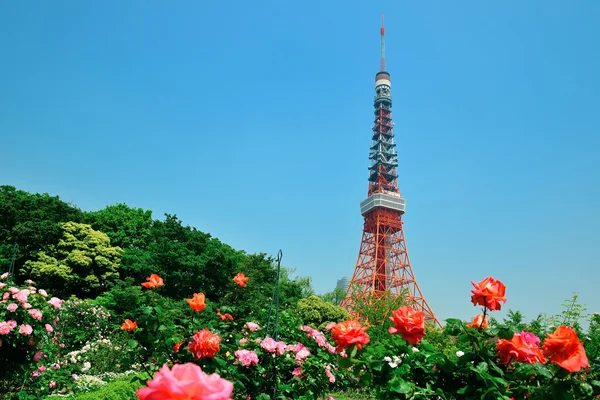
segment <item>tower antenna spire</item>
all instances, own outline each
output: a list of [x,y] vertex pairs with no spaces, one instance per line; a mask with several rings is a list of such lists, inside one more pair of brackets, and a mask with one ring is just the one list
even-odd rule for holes
[[385,48],[385,42],[384,37],[385,33],[384,22],[384,16],[382,13],[382,24],[380,29],[381,39],[381,44],[380,53],[381,51],[380,60],[380,71],[385,71],[386,69]]

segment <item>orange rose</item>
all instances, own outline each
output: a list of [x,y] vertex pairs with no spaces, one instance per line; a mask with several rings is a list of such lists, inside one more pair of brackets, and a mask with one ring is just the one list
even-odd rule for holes
[[178,342],[173,345],[173,349],[175,353],[178,353],[181,345],[184,343],[182,342]]
[[201,311],[206,307],[205,300],[205,295],[202,293],[194,293],[193,298],[191,299],[186,299],[186,301],[194,311]]
[[209,358],[214,358],[215,353],[220,350],[221,336],[212,333],[206,328],[196,333],[192,338],[192,341],[188,345],[188,350],[193,353],[196,359]]
[[553,334],[548,334],[542,347],[545,356],[550,357],[550,361],[556,364],[570,372],[576,372],[583,368],[589,368],[589,362],[585,350],[576,333],[572,328],[565,326],[559,326]]
[[121,330],[127,331],[131,331],[137,328],[137,323],[132,321],[128,319],[127,318],[121,326]]
[[246,277],[243,273],[239,272],[233,279],[233,281],[237,284],[242,287],[246,287],[246,283],[249,279],[249,277]]
[[157,287],[163,286],[164,284],[163,279],[159,276],[156,274],[151,274],[151,276],[146,280],[149,281],[140,284],[146,288],[151,289]]
[[515,333],[512,340],[500,339],[497,344],[498,355],[502,358],[498,361],[502,364],[507,364],[513,361],[532,364],[538,362],[542,364],[546,364],[546,360],[540,348],[538,347],[540,340],[537,336],[529,332],[523,332],[519,333]]
[[483,314],[479,314],[474,318],[472,323],[466,324],[467,327],[478,329],[482,329],[488,327],[488,323],[487,318],[485,318]]
[[480,305],[486,307],[490,310],[500,310],[501,306],[500,302],[506,302],[506,298],[504,297],[506,288],[502,282],[491,277],[488,277],[477,284],[473,281],[471,282],[476,289],[471,291],[473,292],[471,300],[474,305]]
[[220,313],[220,309],[217,309],[217,314],[223,321],[227,319],[231,321],[233,321],[233,319],[232,315],[228,313],[222,314]]
[[425,335],[424,328],[424,313],[421,311],[416,311],[410,306],[404,306],[392,311],[392,317],[388,318],[394,323],[394,327],[389,327],[389,332],[392,334],[400,333],[404,340],[414,345],[420,342]]
[[370,338],[366,331],[369,327],[363,327],[357,320],[350,320],[339,323],[332,328],[332,338],[336,343],[338,353],[351,345],[355,344],[359,350],[370,341]]

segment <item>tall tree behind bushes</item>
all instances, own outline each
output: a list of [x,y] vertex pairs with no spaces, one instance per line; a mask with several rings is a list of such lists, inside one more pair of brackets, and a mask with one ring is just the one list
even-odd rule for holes
[[83,218],[83,212],[76,207],[63,201],[57,196],[51,196],[47,193],[41,194],[33,194],[17,189],[13,186],[0,186],[0,266],[10,265],[12,258],[14,244],[17,243],[19,247],[15,267],[16,275],[19,276],[22,266],[38,251],[46,250],[48,246],[56,244],[62,236],[62,229],[60,223],[69,221],[81,222]]

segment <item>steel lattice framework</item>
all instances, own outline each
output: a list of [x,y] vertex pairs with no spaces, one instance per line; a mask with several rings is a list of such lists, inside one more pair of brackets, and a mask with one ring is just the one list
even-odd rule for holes
[[439,325],[440,324],[424,297],[416,281],[409,257],[404,236],[402,217],[405,211],[405,201],[398,190],[397,175],[398,158],[395,148],[391,110],[392,104],[390,75],[385,70],[384,28],[382,20],[381,35],[381,71],[377,73],[375,81],[374,120],[372,139],[369,156],[371,162],[369,180],[368,197],[361,204],[361,212],[364,217],[363,235],[356,265],[352,279],[341,305],[352,313],[356,301],[373,301],[385,295],[402,296],[404,301],[415,309],[424,312],[426,321]]

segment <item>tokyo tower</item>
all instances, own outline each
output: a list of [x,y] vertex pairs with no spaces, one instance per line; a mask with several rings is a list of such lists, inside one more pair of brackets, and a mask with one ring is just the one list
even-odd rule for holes
[[391,112],[392,103],[390,74],[386,72],[384,36],[385,31],[382,16],[381,37],[381,49],[380,70],[375,77],[374,124],[372,130],[372,143],[370,147],[369,158],[371,162],[367,198],[360,203],[361,214],[365,217],[362,239],[355,269],[349,286],[341,306],[352,312],[355,301],[371,301],[387,294],[394,297],[402,295],[405,304],[410,305],[416,310],[424,312],[425,321],[441,326],[424,297],[416,281],[410,262],[404,236],[402,217],[405,211],[405,201],[399,192],[396,169],[398,165],[398,157],[396,153]]

